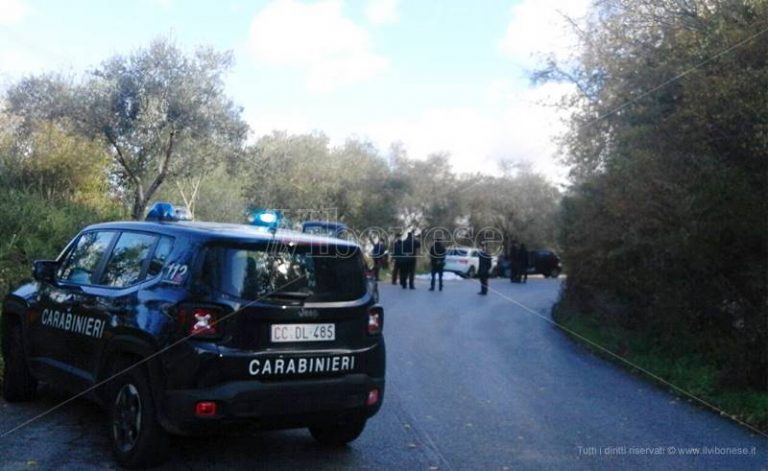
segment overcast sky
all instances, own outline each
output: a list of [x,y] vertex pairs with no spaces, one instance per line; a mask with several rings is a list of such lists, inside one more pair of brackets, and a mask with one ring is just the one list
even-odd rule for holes
[[531,85],[528,75],[543,53],[566,57],[574,46],[563,16],[583,17],[587,1],[519,0],[318,0],[228,0],[206,1],[170,0],[88,1],[84,0],[0,0],[0,81],[5,87],[23,75],[52,70],[81,73],[113,55],[147,46],[153,37],[171,37],[187,51],[200,44],[234,52],[236,64],[227,79],[227,94],[244,108],[244,115],[254,131],[252,139],[278,128],[293,133],[322,131],[338,144],[350,137],[370,139],[384,154],[393,141],[402,141],[411,158],[423,158],[433,152],[449,152],[455,171],[495,173],[499,159],[527,162],[554,181],[562,181],[565,171],[555,160],[556,147],[552,138],[563,130],[560,114],[551,104],[571,89],[565,84]]

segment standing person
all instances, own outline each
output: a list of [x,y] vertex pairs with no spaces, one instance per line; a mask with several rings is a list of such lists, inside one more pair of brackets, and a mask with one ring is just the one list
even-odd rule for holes
[[484,242],[480,244],[479,258],[478,277],[481,284],[481,291],[477,294],[482,295],[487,295],[488,287],[488,281],[492,263],[492,258],[487,252],[486,244]]
[[520,245],[518,252],[518,267],[520,275],[519,281],[522,283],[527,283],[527,272],[529,261],[529,254],[526,247],[524,243]]
[[379,274],[381,269],[384,264],[386,252],[385,246],[381,238],[379,238],[373,247],[372,251],[371,256],[373,260],[373,273],[376,281],[380,281],[379,278]]
[[393,285],[395,285],[402,270],[402,254],[403,256],[402,246],[403,242],[401,238],[402,234],[398,231],[393,247],[392,256],[392,260],[393,264],[391,281]]
[[415,236],[413,240],[413,248],[411,257],[410,261],[409,272],[409,285],[410,289],[415,289],[414,283],[417,260],[420,255],[420,249],[421,245],[420,234]]
[[517,243],[516,241],[513,241],[510,247],[508,258],[510,265],[510,281],[514,283],[514,282],[518,282],[519,272],[519,263]]
[[435,285],[435,276],[438,275],[439,281],[439,290],[442,291],[443,287],[443,270],[445,265],[446,251],[445,247],[442,242],[441,237],[437,236],[433,244],[430,248],[429,255],[430,255],[431,277],[430,291],[434,291]]
[[416,256],[416,252],[420,246],[419,241],[415,240],[414,237],[413,232],[408,232],[406,238],[402,243],[402,260],[400,274],[400,283],[403,289],[409,288],[411,289],[415,289],[414,280],[415,276]]

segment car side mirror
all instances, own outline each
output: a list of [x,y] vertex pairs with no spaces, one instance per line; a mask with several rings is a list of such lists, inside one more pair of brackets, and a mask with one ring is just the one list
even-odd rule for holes
[[33,262],[33,278],[37,281],[42,282],[53,283],[55,280],[56,272],[59,264],[54,260],[37,260]]

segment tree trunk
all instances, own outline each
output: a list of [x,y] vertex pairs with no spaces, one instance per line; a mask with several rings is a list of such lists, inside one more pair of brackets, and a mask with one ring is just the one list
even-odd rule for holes
[[145,216],[145,212],[148,200],[144,194],[143,187],[139,184],[135,190],[133,206],[131,215],[134,220],[143,220]]
[[173,154],[175,139],[175,131],[171,130],[168,140],[168,144],[165,150],[164,157],[158,174],[145,192],[144,187],[139,180],[135,178],[137,186],[132,214],[133,220],[139,220],[144,219],[144,213],[149,201],[163,183],[167,175],[170,161]]

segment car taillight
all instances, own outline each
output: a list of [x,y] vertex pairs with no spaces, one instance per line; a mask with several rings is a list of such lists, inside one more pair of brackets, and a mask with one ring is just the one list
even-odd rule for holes
[[195,338],[206,338],[217,337],[221,332],[221,327],[219,323],[221,319],[221,312],[218,308],[203,306],[184,306],[179,309],[178,319],[183,334],[191,336]]
[[379,389],[374,389],[370,390],[367,397],[366,404],[368,406],[372,406],[379,402],[380,396],[380,394]]
[[368,309],[368,324],[367,331],[369,335],[376,335],[381,333],[383,328],[383,308],[378,306],[374,306]]
[[195,412],[198,417],[212,417],[216,416],[217,412],[217,406],[216,402],[210,401],[201,401],[196,403]]

